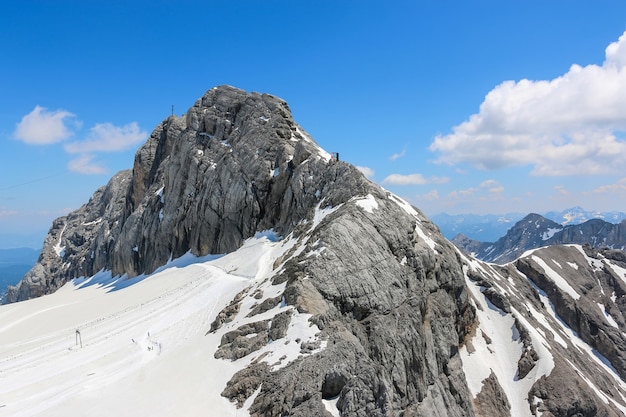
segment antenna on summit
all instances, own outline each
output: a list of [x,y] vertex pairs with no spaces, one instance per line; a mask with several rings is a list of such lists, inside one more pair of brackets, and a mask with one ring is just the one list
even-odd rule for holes
[[172,105],[171,108],[171,114],[173,117],[174,113],[174,105]]

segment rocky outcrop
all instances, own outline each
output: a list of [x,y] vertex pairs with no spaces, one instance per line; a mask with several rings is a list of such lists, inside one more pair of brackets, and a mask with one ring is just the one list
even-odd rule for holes
[[580,379],[569,363],[558,359],[552,372],[548,377],[543,377],[534,384],[528,397],[537,399],[531,406],[531,412],[535,415],[554,417],[564,417],[575,416],[594,417],[598,416],[607,417],[613,417],[624,416],[612,403],[606,403],[596,396],[585,382]]
[[[231,87],[221,87],[210,90],[182,117],[171,116],[162,122],[136,154],[133,170],[119,173],[104,187],[97,191],[87,204],[64,218],[57,219],[45,242],[41,260],[18,286],[9,290],[8,302],[14,302],[52,292],[72,278],[92,275],[102,269],[130,277],[151,272],[171,259],[190,251],[194,254],[227,253],[237,248],[243,240],[262,230],[272,229],[285,236],[308,216],[324,195],[326,204],[333,205],[364,192],[367,181],[348,164],[336,163],[294,122],[288,106],[283,100],[267,94],[248,93]],[[343,187],[333,186],[342,177]]]
[[498,381],[497,377],[492,371],[488,378],[483,381],[483,388],[478,394],[475,399],[475,403],[477,414],[483,417],[510,417],[510,404]]
[[451,241],[460,249],[484,261],[502,264],[513,261],[529,250],[552,245],[573,244],[586,244],[598,248],[606,247],[624,250],[626,246],[626,219],[618,224],[609,223],[600,219],[592,219],[580,224],[572,224],[565,226],[548,219],[538,214],[529,214],[507,231],[506,235],[494,242],[479,242],[461,234],[454,237]]
[[115,252],[117,240],[122,228],[127,211],[128,186],[133,173],[129,170],[116,174],[107,185],[97,190],[86,204],[68,215],[55,220],[46,238],[37,264],[30,270],[16,287],[9,287],[6,298],[9,303],[37,297],[54,292],[68,281],[74,278],[94,275],[98,270],[111,268],[111,255]]
[[[356,168],[327,154],[294,122],[286,102],[276,97],[223,86],[208,91],[183,117],[170,117],[161,123],[137,153],[132,171],[120,172],[78,210],[54,221],[38,264],[9,295],[12,302],[51,293],[71,279],[107,270],[122,279],[152,272],[166,262],[189,252],[196,255],[219,254],[247,248],[245,240],[261,232],[273,235],[271,256],[261,262],[264,271],[240,276],[242,284],[220,300],[220,312],[207,305],[206,340],[212,340],[206,356],[234,371],[221,394],[254,416],[318,416],[332,413],[344,416],[424,416],[447,417],[505,415],[617,415],[626,409],[626,344],[626,254],[618,250],[599,250],[574,246],[545,248],[505,266],[482,263],[458,251],[420,211],[366,179]],[[532,221],[548,240],[552,225],[534,217]],[[536,238],[526,234],[516,242],[527,245]]]
[[[118,174],[81,209],[54,223],[40,262],[29,278],[12,290],[12,302],[51,292],[73,277],[89,276],[102,269],[130,277],[146,273],[189,251],[196,255],[231,252],[256,233],[270,229],[278,236],[297,243],[277,264],[271,285],[285,287],[279,297],[249,288],[239,293],[216,317],[208,332],[221,332],[221,345],[210,355],[231,362],[256,353],[271,343],[282,343],[294,313],[311,315],[311,324],[320,330],[318,339],[298,341],[302,357],[287,364],[283,358],[268,367],[258,361],[235,375],[223,393],[240,405],[249,399],[251,415],[325,415],[323,400],[336,396],[336,406],[344,416],[430,415],[435,416],[472,416],[473,406],[462,369],[458,350],[475,318],[465,286],[463,270],[455,249],[419,211],[366,179],[353,165],[331,159],[293,120],[286,102],[269,94],[249,94],[228,86],[210,90],[182,117],[170,117],[161,123],[137,153],[133,170]],[[253,298],[256,307],[242,314],[242,301]],[[292,309],[280,314],[272,313],[283,303]]]
[[[499,374],[495,378],[490,376],[483,383],[484,387],[475,399],[480,415],[498,415],[503,404],[495,384],[498,380],[511,405],[538,414],[554,416],[612,416],[623,415],[626,405],[623,399],[626,393],[626,349],[624,300],[626,281],[626,254],[622,251],[570,245],[540,248],[505,266],[481,264],[468,259],[468,284],[478,308],[479,334],[489,334],[488,343],[482,343],[477,334],[467,343],[471,348],[463,351],[464,365],[472,366],[472,355],[496,359],[498,351],[519,352],[516,367],[505,371],[484,359],[493,374],[497,368]],[[503,337],[491,328],[493,317],[487,314],[483,306],[495,312],[515,329],[507,339],[490,340]],[[513,384],[518,386],[517,390],[511,388],[511,384],[502,385],[506,375],[513,376]],[[528,404],[513,403],[523,394],[528,400]],[[479,395],[491,391],[492,395]]]
[[[253,415],[300,415],[314,409],[321,398],[339,395],[338,406],[344,416],[384,416],[403,412],[407,415],[444,415],[455,416],[472,415],[472,407],[460,365],[458,347],[473,322],[473,316],[461,278],[463,274],[452,246],[437,234],[435,227],[424,219],[407,213],[394,199],[372,189],[377,206],[371,213],[355,203],[343,205],[325,219],[308,238],[321,253],[313,257],[307,250],[286,264],[283,274],[288,276],[284,299],[302,312],[319,312],[313,319],[327,341],[326,348],[321,352],[275,372],[263,383],[251,409]],[[314,392],[321,397],[302,398],[292,405],[299,392]],[[433,249],[420,233],[432,236]],[[321,305],[311,306],[310,300],[320,300]]]
[[[625,324],[626,311],[620,308],[611,297],[607,297],[607,293],[614,294],[624,292],[624,276],[619,277],[614,269],[604,264],[602,252],[586,247],[583,253],[570,247],[556,246],[545,249],[541,258],[536,255],[520,259],[515,263],[518,270],[527,276],[550,299],[558,316],[583,340],[607,359],[622,378],[626,380],[626,338],[619,328]],[[554,262],[539,262],[548,257],[568,266],[560,269]],[[556,271],[567,284],[553,280]],[[591,265],[586,261],[585,256],[596,261]],[[622,268],[626,265],[617,261]],[[578,264],[578,268],[570,267]]]

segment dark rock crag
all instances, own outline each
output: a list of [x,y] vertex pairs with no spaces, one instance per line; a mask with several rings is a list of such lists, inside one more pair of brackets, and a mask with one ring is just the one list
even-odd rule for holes
[[[288,235],[301,220],[308,217],[324,192],[326,204],[335,205],[366,190],[368,183],[351,165],[329,161],[328,157],[293,120],[287,102],[267,94],[248,93],[231,87],[221,87],[210,90],[182,117],[171,116],[158,125],[148,140],[137,152],[133,169],[118,173],[81,208],[55,221],[46,240],[39,263],[9,295],[9,303],[53,292],[72,278],[92,275],[102,269],[130,277],[149,272],[189,251],[196,255],[230,252],[238,248],[243,240],[262,230],[273,229],[280,235]],[[339,180],[344,184],[341,188],[334,185]]]
[[[466,385],[458,349],[475,321],[456,250],[421,213],[366,179],[353,165],[331,159],[293,120],[286,102],[271,95],[250,93],[226,86],[210,90],[182,117],[170,117],[163,121],[139,150],[132,170],[119,173],[80,209],[54,222],[38,265],[10,292],[9,301],[19,301],[53,292],[72,278],[92,275],[103,269],[130,277],[146,273],[189,251],[196,255],[231,252],[257,232],[272,229],[278,236],[292,236],[307,245],[303,251],[287,260],[273,281],[286,284],[281,300],[299,311],[313,315],[311,321],[319,327],[326,347],[273,372],[260,362],[235,375],[223,393],[239,404],[261,387],[249,410],[252,415],[324,416],[323,398],[338,397],[337,406],[344,416],[474,416],[472,399]],[[289,316],[258,321],[225,334],[216,356],[230,361],[248,354],[272,338],[281,338]],[[214,330],[238,315],[238,300],[233,300],[208,331]],[[316,212],[333,209],[312,229]],[[314,351],[316,346],[302,345],[303,351]],[[320,256],[311,255],[323,248]]]

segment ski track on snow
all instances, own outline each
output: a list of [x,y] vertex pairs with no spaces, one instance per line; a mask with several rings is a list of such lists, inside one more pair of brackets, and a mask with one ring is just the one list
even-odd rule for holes
[[[318,329],[308,323],[309,315],[293,313],[287,337],[269,344],[262,349],[236,361],[217,359],[213,357],[223,334],[244,323],[270,318],[282,311],[293,308],[284,303],[258,316],[243,318],[255,303],[282,293],[285,284],[274,286],[267,278],[275,273],[272,263],[297,243],[292,239],[277,240],[270,232],[250,239],[237,251],[219,258],[170,265],[147,277],[139,277],[131,286],[102,272],[89,279],[76,279],[51,295],[0,307],[0,416],[54,416],[81,415],[98,416],[247,415],[247,408],[238,409],[220,394],[233,374],[261,356],[276,369],[301,356],[298,340],[314,340]],[[226,324],[214,333],[207,333],[214,318],[244,288],[250,288],[236,321]],[[251,296],[255,289],[263,289],[263,298],[257,300]]]

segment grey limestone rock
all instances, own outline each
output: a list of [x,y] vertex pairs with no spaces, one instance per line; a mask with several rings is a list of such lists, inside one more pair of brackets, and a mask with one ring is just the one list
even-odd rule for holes
[[[291,251],[274,282],[286,284],[283,297],[260,303],[254,314],[265,314],[281,300],[313,318],[327,347],[320,350],[321,342],[302,342],[303,357],[275,371],[259,369],[238,374],[225,394],[239,403],[260,385],[261,389],[249,411],[254,415],[324,415],[322,398],[335,393],[344,416],[428,415],[473,416],[472,402],[463,374],[457,349],[475,318],[464,284],[462,267],[453,246],[440,235],[436,227],[420,213],[366,179],[353,165],[331,159],[293,119],[287,103],[276,97],[224,86],[209,90],[181,117],[171,116],[160,123],[136,155],[132,171],[123,171],[97,192],[85,206],[54,223],[40,262],[12,294],[12,302],[52,292],[72,278],[92,275],[102,269],[130,277],[151,272],[168,261],[189,252],[198,255],[229,253],[258,232],[271,229],[277,234],[309,242],[299,256]],[[214,355],[229,361],[251,354],[272,340],[281,344],[291,317],[282,313],[227,332]],[[219,313],[209,331],[216,331],[239,314],[242,298],[251,295],[243,292]],[[356,203],[366,197],[377,205],[371,210]],[[330,213],[314,227],[313,220],[321,210]]]
[[131,171],[122,171],[114,176],[106,185],[97,190],[87,203],[77,210],[55,220],[45,240],[42,252],[37,263],[15,287],[10,287],[7,296],[7,302],[14,302],[37,297],[54,292],[68,281],[74,278],[93,275],[103,269],[111,269],[111,255],[115,252],[116,241],[121,229],[127,210],[128,189],[132,175]]
[[615,417],[624,415],[611,404],[607,404],[593,395],[586,384],[578,378],[573,369],[565,363],[557,360],[553,372],[547,377],[542,377],[532,388],[529,394],[529,398],[535,397],[542,400],[537,404],[531,404],[531,412],[551,417],[567,417],[572,416],[591,417],[595,416],[602,417]]
[[244,404],[247,398],[251,396],[266,378],[269,375],[270,369],[269,365],[263,362],[258,362],[236,373],[228,383],[222,394],[222,396],[226,397],[237,403],[237,407],[241,408]]
[[[568,262],[578,268],[563,268],[560,272],[574,290],[580,294],[580,298],[575,299],[552,280],[547,272],[531,257],[520,258],[515,264],[518,269],[532,280],[534,284],[548,296],[558,316],[585,341],[602,355],[606,357],[622,378],[626,378],[626,337],[623,332],[607,321],[606,314],[599,310],[598,304],[606,305],[609,310],[613,312],[610,316],[617,324],[621,322],[624,329],[624,311],[606,294],[616,293],[615,286],[621,291],[624,284],[623,278],[615,279],[613,270],[605,266],[601,268],[592,267],[587,259],[575,248],[563,246],[555,246],[543,249],[536,255],[550,262],[553,258],[569,266]],[[588,256],[595,258],[595,265],[604,265],[600,252],[589,248]]]
[[[248,411],[254,416],[328,416],[323,400],[333,399],[342,416],[442,416],[506,415],[509,408],[502,386],[495,376],[486,379],[482,393],[474,399],[467,385],[459,350],[479,333],[474,297],[487,297],[502,316],[517,314],[515,342],[522,345],[520,357],[512,365],[519,379],[530,378],[538,367],[538,348],[525,325],[561,325],[547,314],[543,323],[532,317],[531,311],[546,311],[544,297],[548,297],[559,317],[625,376],[626,285],[617,272],[602,261],[609,258],[623,266],[626,259],[619,251],[589,252],[599,267],[593,268],[576,248],[547,254],[545,259],[558,258],[563,270],[569,263],[581,265],[566,277],[582,298],[576,300],[561,290],[533,258],[502,266],[469,262],[420,211],[366,179],[353,165],[332,159],[294,121],[286,101],[268,94],[250,93],[224,85],[207,91],[182,117],[171,116],[160,123],[137,153],[132,170],[119,172],[80,209],[54,221],[38,263],[8,295],[11,303],[51,293],[73,278],[92,276],[101,270],[128,277],[151,273],[169,260],[190,252],[196,255],[221,254],[237,250],[246,239],[270,228],[276,235],[294,242],[294,247],[274,262],[275,273],[266,283],[285,286],[278,295],[249,287],[239,293],[217,314],[207,333],[218,332],[222,342],[212,356],[230,361],[249,360],[249,366],[233,375],[222,394],[240,407],[256,392]],[[528,406],[556,416],[572,412],[612,416],[616,411],[591,391],[583,395],[585,380],[572,370],[555,369],[535,382],[530,393]],[[621,392],[598,365],[554,341],[565,334],[545,330],[545,340],[561,369],[565,357],[606,395],[619,400]],[[258,351],[272,344],[297,343],[301,357],[268,364]],[[320,330],[314,340],[286,340],[295,313],[311,315],[309,322]],[[602,305],[615,322],[610,324],[598,306]],[[481,287],[477,295],[470,295],[469,284]],[[498,347],[480,330],[490,349]],[[581,400],[570,407],[574,395]]]
[[287,102],[267,94],[249,93],[224,85],[210,90],[192,106],[184,117],[171,116],[158,125],[148,140],[137,152],[133,169],[117,174],[80,209],[55,222],[45,242],[41,260],[19,285],[9,291],[8,302],[14,302],[53,292],[70,279],[91,275],[102,269],[130,277],[150,272],[189,251],[196,255],[227,253],[233,251],[247,238],[262,230],[273,229],[280,235],[287,235],[307,216],[324,195],[329,206],[362,191],[367,180],[351,176],[354,181],[352,189],[343,189],[340,194],[332,192],[334,181],[356,168],[343,163],[329,164],[321,150],[293,120]]
[[[251,415],[317,415],[321,399],[337,397],[337,406],[343,416],[429,415],[452,416],[473,416],[473,407],[462,370],[458,349],[475,318],[462,279],[463,273],[455,250],[418,211],[412,216],[390,195],[372,185],[366,192],[375,199],[378,208],[369,212],[349,199],[324,218],[306,237],[313,243],[299,255],[291,258],[281,267],[282,272],[275,282],[285,282],[284,301],[302,312],[314,314],[312,320],[322,330],[321,337],[327,344],[323,350],[301,358],[285,367],[272,371],[264,381],[250,409]],[[301,353],[316,351],[320,344],[303,343]],[[432,248],[417,230],[432,238]],[[341,193],[346,186],[339,181],[336,186]]]
[[[251,286],[238,293],[216,316],[206,334],[219,332],[220,346],[208,355],[230,361],[246,361],[246,367],[232,376],[222,394],[241,408],[249,398],[251,416],[328,416],[323,400],[332,400],[343,417],[421,416],[448,417],[507,415],[515,398],[504,390],[511,388],[491,372],[475,399],[467,386],[460,350],[466,347],[469,353],[483,347],[496,354],[500,346],[480,326],[475,300],[484,296],[500,318],[508,317],[513,342],[521,351],[510,365],[512,382],[530,381],[520,398],[528,398],[528,411],[550,416],[616,416],[626,394],[611,370],[573,343],[585,343],[608,362],[621,378],[626,378],[626,276],[626,256],[620,250],[555,246],[503,266],[480,263],[461,254],[420,211],[366,179],[353,165],[331,158],[295,123],[286,101],[268,94],[250,93],[226,85],[208,91],[181,117],[171,116],[159,124],[136,154],[133,169],[118,173],[81,208],[53,222],[38,263],[8,295],[10,303],[51,293],[74,278],[91,276],[102,270],[124,277],[150,273],[170,260],[191,251],[194,255],[221,254],[237,250],[246,239],[270,228],[276,236],[296,243],[274,263],[275,273],[265,284],[282,285],[279,295]],[[524,246],[542,243],[558,227],[533,215],[524,220],[542,233],[510,234],[507,243]],[[315,339],[290,340],[287,334],[296,314],[310,314],[309,324],[317,326]],[[297,345],[298,359],[283,357],[270,364],[263,361],[271,346]],[[619,230],[611,235],[597,222],[590,225],[594,236],[623,236]],[[531,381],[545,364],[548,349],[553,358],[554,368]],[[566,284],[554,278],[538,259],[557,268]],[[541,329],[540,336],[531,337],[533,328]]]
[[488,378],[483,381],[483,388],[476,397],[474,401],[476,408],[477,414],[483,417],[504,417],[511,416],[510,409],[510,404],[505,392],[502,389],[495,374],[492,371]]
[[[516,393],[527,398],[532,415],[555,416],[610,416],[623,415],[617,405],[624,407],[625,386],[615,381],[624,381],[624,359],[625,345],[623,313],[624,282],[626,275],[617,278],[614,265],[620,266],[621,252],[609,249],[598,250],[591,247],[553,246],[539,249],[513,262],[503,266],[482,264],[467,275],[472,285],[478,286],[486,299],[497,301],[490,305],[501,312],[502,316],[512,316],[522,353],[517,362],[516,381],[529,378],[533,383],[528,393]],[[546,356],[527,326],[531,326],[546,336],[542,344],[549,343],[550,359],[554,364],[549,374],[536,378],[537,364]],[[500,415],[501,411],[495,411],[486,396],[480,401],[480,394],[475,400],[478,415]],[[486,339],[490,349],[498,348]],[[587,343],[586,349],[581,348],[581,343]],[[611,366],[607,373],[606,363]]]

